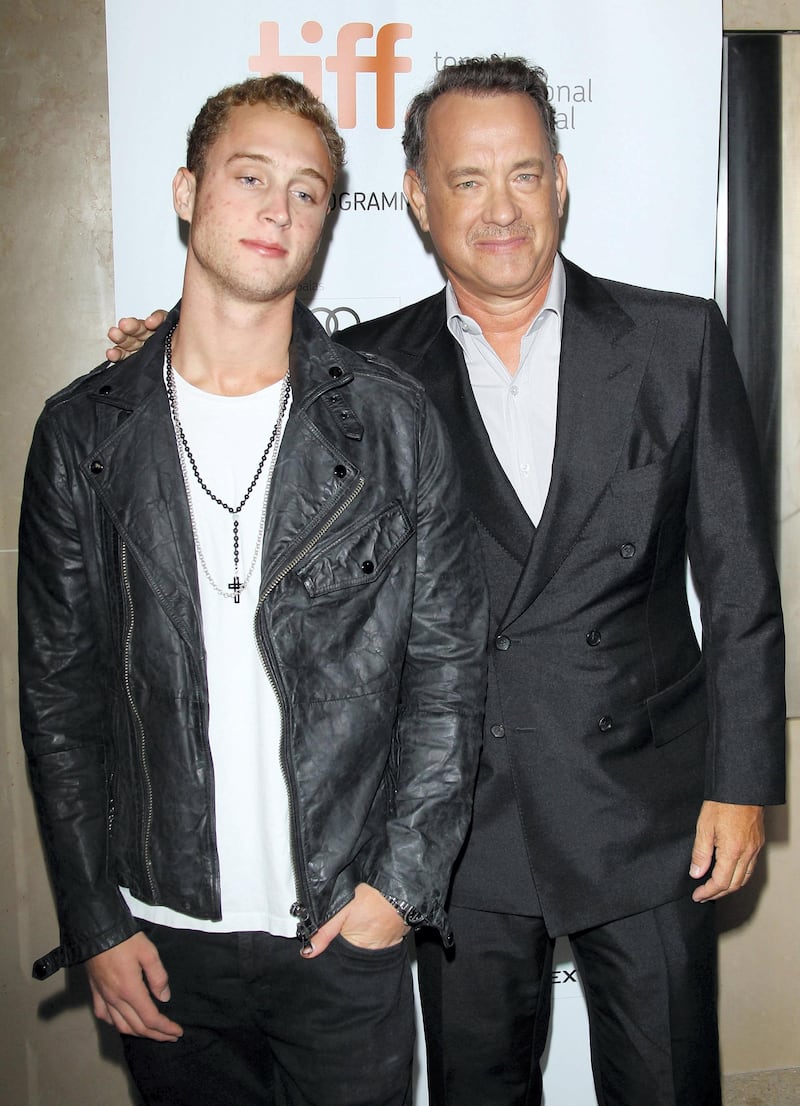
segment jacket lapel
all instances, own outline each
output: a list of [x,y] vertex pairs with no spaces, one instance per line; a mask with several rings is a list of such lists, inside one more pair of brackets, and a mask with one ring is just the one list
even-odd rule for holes
[[637,325],[600,282],[565,260],[567,284],[559,375],[556,439],[550,489],[530,557],[502,622],[507,627],[531,605],[561,565],[597,507],[615,469],[627,433],[654,336],[654,327]]
[[500,545],[521,564],[526,561],[536,531],[495,455],[474,397],[462,351],[447,328],[444,291],[425,303],[415,333],[420,342],[419,347],[398,349],[391,352],[401,366],[419,379],[444,420],[456,454],[467,507]]
[[135,559],[169,618],[187,641],[198,641],[201,633],[196,561],[187,501],[167,398],[162,383],[164,337],[178,317],[174,311],[137,358],[122,364],[117,372],[103,375],[104,387],[95,397],[100,419],[110,414],[116,427],[85,459],[81,467],[131,555]]
[[[298,559],[334,517],[356,502],[364,483],[362,472],[351,459],[346,447],[347,439],[361,440],[365,430],[349,406],[348,389],[354,378],[347,366],[345,351],[332,342],[308,309],[298,302],[295,306],[290,361],[292,405],[274,469],[262,551],[262,591],[277,582],[289,564]],[[339,434],[333,433],[324,416],[325,406],[348,418],[340,423]]]

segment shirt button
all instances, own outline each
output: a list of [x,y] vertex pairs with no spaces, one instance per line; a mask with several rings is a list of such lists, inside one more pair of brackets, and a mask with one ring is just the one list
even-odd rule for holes
[[619,551],[622,558],[629,559],[635,555],[636,549],[635,545],[631,543],[626,543],[621,546]]
[[505,737],[505,729],[503,724],[495,724],[491,726],[490,731],[491,735],[495,738],[500,739]]
[[593,647],[599,644],[602,636],[600,632],[596,630],[591,630],[586,635],[586,641],[589,646]]
[[507,651],[510,647],[510,639],[504,635],[499,635],[495,640],[495,645],[498,650],[503,651]]
[[597,723],[599,731],[605,733],[611,730],[614,722],[610,716],[602,716]]
[[517,397],[519,393],[519,389],[517,385],[512,385],[510,389],[510,393],[512,397]]

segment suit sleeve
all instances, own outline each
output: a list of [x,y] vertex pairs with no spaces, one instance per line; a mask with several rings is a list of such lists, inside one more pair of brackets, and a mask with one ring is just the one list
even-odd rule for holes
[[687,510],[687,549],[700,596],[704,655],[706,660],[709,722],[705,798],[721,802],[760,805],[784,802],[784,743],[785,721],[783,628],[778,581],[771,547],[770,520],[765,512],[758,451],[748,402],[727,329],[715,303],[709,301],[702,349],[691,478]]

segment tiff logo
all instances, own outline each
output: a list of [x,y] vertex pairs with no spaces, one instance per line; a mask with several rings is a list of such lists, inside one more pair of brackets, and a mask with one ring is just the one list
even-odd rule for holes
[[[344,24],[338,31],[335,54],[325,57],[313,54],[281,54],[279,40],[279,23],[263,21],[260,25],[260,54],[249,58],[249,70],[263,76],[278,72],[299,74],[304,83],[320,98],[323,94],[323,59],[327,72],[336,74],[337,92],[337,118],[340,129],[353,129],[356,125],[357,75],[361,73],[375,74],[376,87],[376,124],[379,129],[392,129],[395,124],[395,74],[411,72],[412,62],[411,57],[395,55],[395,46],[398,40],[412,38],[412,26],[405,23],[389,23],[379,28],[375,41],[375,54],[356,53],[356,44],[364,39],[373,40],[374,28],[371,23],[357,22]],[[323,37],[323,27],[318,21],[306,21],[300,31],[304,43],[318,44]]]

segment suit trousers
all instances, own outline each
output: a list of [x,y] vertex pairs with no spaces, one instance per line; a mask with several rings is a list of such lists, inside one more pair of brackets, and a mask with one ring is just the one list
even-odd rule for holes
[[410,1106],[414,1027],[411,975],[405,941],[384,950],[364,950],[337,937],[319,958],[304,960],[297,940],[255,932],[224,934],[180,930],[140,923],[158,949],[169,977],[171,1000],[159,1007],[183,1027],[184,1037],[172,1044],[123,1035],[124,1052],[134,1081],[147,1106]]
[[[580,975],[588,1009],[595,1090],[599,1106],[721,1106],[716,1003],[716,936],[713,904],[696,904],[689,898],[570,935],[572,952]],[[426,1035],[431,1106],[539,1106],[542,1100],[541,1060],[547,1041],[551,1005],[553,940],[547,934],[543,919],[452,907],[450,913],[456,940],[455,949],[444,951],[432,933],[418,939],[419,982]]]

